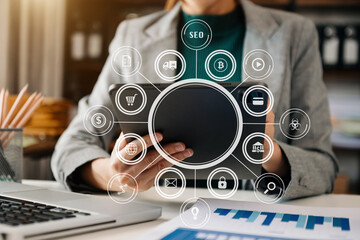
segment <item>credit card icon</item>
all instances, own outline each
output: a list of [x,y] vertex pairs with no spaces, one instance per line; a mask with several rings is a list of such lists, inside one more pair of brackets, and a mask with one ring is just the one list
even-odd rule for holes
[[263,105],[264,105],[264,98],[262,97],[253,97],[252,100],[252,104],[256,106]]

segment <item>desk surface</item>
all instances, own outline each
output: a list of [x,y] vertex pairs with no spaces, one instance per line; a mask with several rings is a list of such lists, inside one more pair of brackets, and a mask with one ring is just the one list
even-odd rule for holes
[[[200,196],[206,198],[212,198],[211,194],[205,189],[196,189],[195,193],[193,188],[186,189],[180,198],[173,200],[167,200],[160,197],[156,192],[154,188],[144,193],[139,193],[138,199],[144,200],[162,206],[163,210],[163,214],[162,217],[154,221],[116,228],[72,237],[65,238],[66,240],[85,239],[89,240],[96,239],[135,239],[160,224],[177,216],[182,202],[196,194],[196,196]],[[339,207],[360,208],[360,195],[327,194],[319,196],[289,201],[282,203],[284,204],[305,206],[324,207]],[[24,180],[23,184],[33,185],[53,189],[63,189],[63,187],[58,183],[50,181]],[[246,201],[257,201],[252,191],[240,191],[229,200]]]

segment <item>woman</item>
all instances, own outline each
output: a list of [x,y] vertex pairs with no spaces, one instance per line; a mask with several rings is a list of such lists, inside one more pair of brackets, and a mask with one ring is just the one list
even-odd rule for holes
[[[110,47],[110,55],[121,46],[132,46],[140,52],[144,60],[141,71],[144,76],[154,76],[153,61],[160,52],[169,49],[177,49],[182,53],[187,61],[193,61],[192,53],[179,40],[179,28],[187,22],[195,18],[203,19],[212,27],[214,36],[208,50],[199,51],[198,61],[203,65],[204,59],[212,48],[226,49],[234,55],[239,64],[246,53],[254,49],[264,49],[272,55],[276,64],[275,70],[265,81],[275,97],[273,111],[267,115],[267,123],[278,122],[282,113],[291,108],[300,108],[308,114],[312,122],[311,129],[305,138],[298,140],[290,140],[274,129],[274,124],[266,124],[266,133],[274,142],[274,153],[270,160],[263,164],[264,171],[275,173],[288,180],[285,198],[291,198],[331,192],[338,167],[332,151],[330,142],[331,126],[325,86],[322,81],[322,71],[318,48],[317,34],[313,23],[297,15],[280,11],[263,8],[245,0],[238,2],[231,0],[184,0],[180,2],[169,1],[167,7],[172,10],[159,12],[137,19],[126,21],[120,24],[115,37]],[[91,95],[79,101],[79,113],[58,142],[52,161],[52,169],[57,180],[73,190],[77,190],[90,187],[105,190],[109,179],[118,172],[134,175],[142,192],[153,186],[155,176],[160,170],[173,165],[160,157],[154,150],[148,152],[144,160],[136,165],[127,165],[118,160],[114,150],[110,157],[105,150],[115,130],[103,137],[92,136],[83,127],[82,118],[87,109],[93,105],[103,105],[112,108],[107,92],[108,88],[112,83],[137,82],[147,83],[143,77],[138,74],[129,79],[115,75],[112,69],[110,56]],[[181,160],[191,157],[194,153],[192,149],[186,147],[185,143],[177,142],[165,146],[168,153]],[[128,159],[133,158],[125,152],[126,142],[120,142],[121,155]],[[231,81],[240,81],[244,79],[239,70]],[[149,136],[143,136],[148,147],[152,145]],[[184,73],[183,79],[192,75],[191,68]],[[125,178],[119,181],[131,188],[131,184]],[[199,69],[200,78],[208,78],[203,70]],[[162,140],[162,133],[157,133],[158,141]],[[150,162],[150,167],[143,171]]]

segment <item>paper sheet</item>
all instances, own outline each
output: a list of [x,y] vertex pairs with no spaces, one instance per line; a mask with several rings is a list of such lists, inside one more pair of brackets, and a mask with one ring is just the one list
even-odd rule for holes
[[[166,240],[188,239],[205,240],[211,239],[218,240],[259,240],[308,239],[360,239],[360,209],[356,208],[321,208],[294,206],[282,204],[276,204],[270,205],[259,203],[218,200],[212,199],[203,199],[208,204],[209,209],[199,201],[192,207],[179,216],[159,226],[150,233],[146,233],[146,239],[153,240],[157,239]],[[188,223],[194,223],[194,213],[197,211],[190,211],[195,207],[199,209],[196,221],[201,221],[205,219],[208,212],[210,214],[208,222],[202,228],[191,228]]]

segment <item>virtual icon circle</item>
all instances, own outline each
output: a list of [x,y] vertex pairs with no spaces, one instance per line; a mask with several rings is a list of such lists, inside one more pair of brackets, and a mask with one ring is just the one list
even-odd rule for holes
[[235,73],[237,66],[235,58],[231,53],[225,50],[216,50],[211,53],[210,53],[206,59],[205,64],[205,70],[209,77],[216,81],[225,81],[231,78]]
[[179,213],[181,222],[186,226],[192,228],[201,228],[205,226],[209,221],[210,220],[211,212],[210,206],[206,203],[206,201],[200,198],[195,198],[195,197],[187,200],[181,205]]
[[115,98],[115,103],[117,108],[123,113],[127,115],[135,115],[139,113],[146,107],[147,101],[147,97],[146,93],[143,88],[136,84],[130,83],[127,84],[120,87],[116,93]]
[[105,135],[110,132],[114,125],[114,117],[112,113],[107,107],[99,105],[95,105],[95,106],[90,107],[85,114],[83,119],[83,123],[84,127],[91,135],[96,136],[101,136]]
[[[225,199],[229,198],[235,194],[238,189],[239,180],[235,172],[232,170],[223,166],[212,171],[209,175],[207,179],[207,187],[211,194],[215,197],[221,199]],[[232,188],[228,191],[220,191],[213,187],[213,183],[216,177],[217,178],[218,178],[217,184],[217,188],[221,190],[226,190],[228,187],[228,180],[233,180],[232,182],[234,183]]]
[[[135,199],[138,193],[138,186],[137,182],[135,178],[129,174],[125,173],[121,173],[114,175],[109,181],[107,187],[107,192],[110,198],[115,202],[119,204],[125,204],[129,203]],[[132,186],[132,187],[127,186],[129,185],[124,185],[120,184],[120,182],[122,178],[126,178],[128,182],[130,182]]]
[[302,138],[306,136],[309,131],[310,131],[311,123],[309,116],[303,110],[295,108],[292,108],[283,113],[283,114],[280,119],[280,123],[279,126],[281,131],[286,137],[290,139],[297,140]]
[[[134,165],[139,163],[145,158],[147,151],[147,146],[145,141],[142,137],[137,134],[133,133],[129,133],[122,135],[117,141],[114,148],[117,158],[122,162],[128,165]],[[129,142],[125,147],[124,149],[120,149],[120,145],[121,145],[123,141]],[[121,153],[123,152],[122,151],[126,153],[126,155]],[[131,158],[133,159],[128,159],[125,157]],[[141,153],[138,155],[139,151]],[[125,155],[126,157],[122,156]]]
[[158,55],[155,61],[154,67],[156,72],[159,77],[166,81],[175,81],[181,78],[185,72],[186,68],[186,63],[185,59],[181,53],[177,51],[173,50],[165,50]]
[[[274,98],[272,93],[267,87],[260,85],[256,85],[247,89],[243,95],[242,100],[243,106],[246,112],[251,115],[255,117],[261,117],[266,115],[272,110],[274,102]],[[264,100],[268,98],[268,102]]]
[[112,69],[119,75],[124,77],[128,77],[132,76],[137,73],[140,69],[142,64],[142,59],[140,53],[135,48],[128,46],[124,46],[119,48],[112,54],[111,63]]
[[256,179],[255,184],[254,192],[257,199],[262,202],[265,203],[269,204],[278,202],[283,196],[285,192],[285,185],[282,179],[277,175],[273,173],[266,173],[261,175]]
[[[242,148],[243,153],[246,159],[250,162],[254,164],[262,164],[268,161],[272,156],[274,151],[274,147],[273,142],[271,138],[265,134],[260,132],[255,132],[246,137],[243,143]],[[266,145],[268,149],[266,156],[263,155],[266,153]]]
[[[164,159],[177,166],[188,169],[203,169],[214,166],[218,164],[230,156],[237,146],[239,144],[242,132],[242,116],[240,108],[236,100],[229,91],[220,85],[214,82],[201,79],[190,79],[176,82],[165,89],[156,97],[150,110],[148,118],[148,129],[151,140],[155,148]],[[233,130],[226,135],[231,137],[223,138],[226,143],[221,146],[218,151],[211,155],[210,159],[204,159],[200,161],[188,161],[186,160],[180,161],[169,154],[155,138],[154,134],[157,130],[156,126],[157,114],[158,111],[164,113],[164,109],[170,117],[174,117],[169,112],[172,108],[175,112],[177,109],[166,104],[167,99],[176,99],[179,103],[176,90],[182,88],[190,89],[186,97],[196,99],[192,102],[199,105],[199,112],[191,113],[198,116],[197,122],[191,121],[185,123],[198,126],[202,124],[198,119],[202,117],[201,111],[203,108],[210,107],[208,101],[200,96],[202,95],[192,94],[191,89],[198,87],[205,87],[210,89],[212,91],[207,91],[207,94],[212,94],[217,100],[223,102],[221,103],[227,106],[219,110],[219,114],[223,113],[225,108],[230,113],[231,117]],[[203,142],[208,141],[209,144],[213,144],[212,138],[207,137],[203,134],[199,134],[196,139]],[[196,149],[194,149],[195,154],[204,155],[205,149],[196,153]],[[169,125],[170,120],[166,119],[167,125]],[[224,130],[221,126],[219,130],[220,131]],[[191,115],[186,117],[191,119]],[[163,106],[168,106],[168,108],[162,107]],[[219,117],[218,115],[213,117]]]
[[183,27],[181,33],[181,38],[185,46],[186,46],[190,49],[195,50],[201,50],[205,48],[210,44],[212,37],[212,31],[210,27],[205,21],[199,19],[195,19],[186,23]]
[[246,55],[243,62],[243,69],[246,74],[247,75],[251,78],[255,80],[263,80],[270,76],[274,68],[274,62],[272,57],[267,51],[260,49],[255,49],[246,54]]
[[[163,169],[156,175],[155,180],[155,188],[159,195],[167,199],[174,199],[178,197],[185,191],[186,185],[186,180],[184,175],[179,169],[171,167]],[[159,183],[161,178],[163,178],[164,182],[164,188],[160,188]]]

